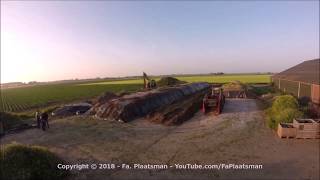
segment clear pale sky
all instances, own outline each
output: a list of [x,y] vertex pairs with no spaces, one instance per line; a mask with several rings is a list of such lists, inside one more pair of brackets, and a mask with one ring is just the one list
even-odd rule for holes
[[279,72],[304,60],[319,58],[319,1],[271,1],[267,2],[247,1],[234,1],[230,2],[214,1],[206,1],[198,2],[194,1],[174,2],[161,1],[151,2],[141,1],[135,2],[123,1],[119,2],[107,1],[87,1],[55,2],[51,1],[7,2],[1,1],[1,82],[24,81],[47,81],[76,78],[92,78],[99,77],[141,75],[143,70],[149,74],[196,73],[222,72],[231,73],[256,72]]

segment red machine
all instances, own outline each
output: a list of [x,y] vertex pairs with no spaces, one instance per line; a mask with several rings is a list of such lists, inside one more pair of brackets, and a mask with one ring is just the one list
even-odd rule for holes
[[206,94],[204,98],[203,99],[202,111],[205,113],[213,109],[215,111],[215,115],[219,115],[221,113],[224,106],[225,101],[225,97],[221,88],[212,88],[210,93]]

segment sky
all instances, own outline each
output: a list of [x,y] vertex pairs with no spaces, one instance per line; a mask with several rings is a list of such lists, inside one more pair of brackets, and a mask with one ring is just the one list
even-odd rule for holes
[[1,83],[9,82],[48,81],[79,78],[111,77],[141,75],[143,71],[151,75],[203,73],[219,72],[232,73],[261,72],[279,72],[305,60],[319,58],[319,1],[232,1],[228,2],[218,1],[155,1],[151,2],[143,1],[32,1],[1,1]]

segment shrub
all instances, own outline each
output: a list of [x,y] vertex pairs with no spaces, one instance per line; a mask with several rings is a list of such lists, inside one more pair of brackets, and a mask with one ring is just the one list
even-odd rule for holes
[[271,86],[254,87],[253,85],[252,89],[253,93],[254,93],[259,96],[270,93],[274,93],[275,91],[273,87]]
[[35,146],[30,146],[14,143],[12,143],[3,147],[0,152],[1,173],[0,175],[1,179],[14,180],[31,180],[44,179],[48,180],[55,179],[61,179],[67,176],[68,172],[57,169],[57,164],[64,162],[54,154],[47,149],[43,147]]
[[311,101],[310,97],[304,96],[302,97],[301,97],[298,99],[299,105],[304,107],[308,106],[309,102]]
[[298,103],[296,99],[292,96],[290,95],[284,95],[282,96],[278,96],[274,101],[271,107],[272,108],[267,109],[267,122],[269,127],[273,129],[276,129],[279,123],[283,122],[287,123],[291,123],[295,117],[296,118],[302,117],[303,113],[299,111],[298,107]]
[[297,109],[298,107],[298,103],[297,101],[293,96],[289,95],[284,95],[276,97],[275,101],[273,103],[272,108],[274,112],[279,112],[288,108],[290,108]]

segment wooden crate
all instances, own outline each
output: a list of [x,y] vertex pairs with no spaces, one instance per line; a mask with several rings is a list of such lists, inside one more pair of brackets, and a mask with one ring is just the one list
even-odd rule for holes
[[297,128],[296,129],[296,138],[318,138],[320,137],[320,133],[319,122],[318,124],[315,120],[309,119],[294,119],[293,123],[293,127]]
[[278,126],[277,133],[280,138],[295,138],[296,136],[296,127],[295,129],[292,123],[279,123]]
[[317,127],[317,132],[319,133],[316,134],[316,138],[319,139],[320,139],[320,119],[314,119],[312,120],[316,123]]

